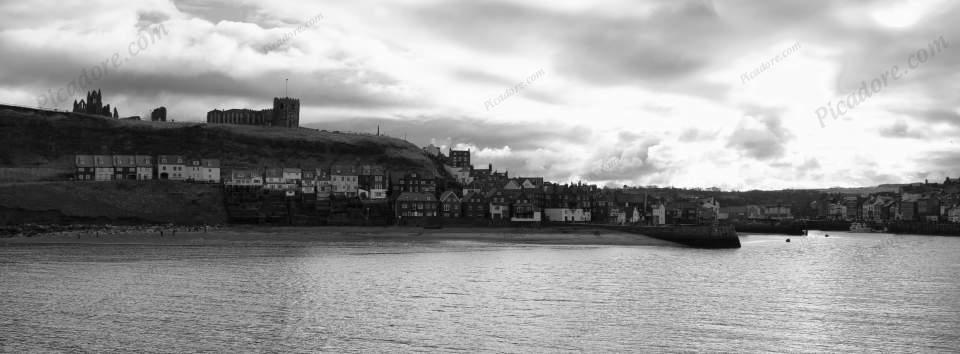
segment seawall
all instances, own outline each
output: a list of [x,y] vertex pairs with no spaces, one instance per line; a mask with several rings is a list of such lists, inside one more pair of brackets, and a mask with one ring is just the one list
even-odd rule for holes
[[786,222],[780,223],[758,222],[752,223],[744,222],[732,224],[736,231],[741,232],[773,234],[796,235],[805,235],[805,226],[799,222]]
[[211,184],[195,184],[171,181],[135,181],[89,182],[73,181],[69,182],[45,182],[0,184],[0,225],[41,224],[100,224],[129,225],[174,223],[183,225],[222,224],[228,222],[220,186]]
[[741,248],[741,244],[735,229],[731,226],[687,225],[641,226],[629,226],[609,225],[607,226],[589,225],[593,227],[599,227],[642,235],[673,242],[697,248],[714,249],[718,249]]
[[888,225],[888,230],[893,233],[902,234],[936,235],[947,236],[960,236],[960,224],[950,223],[933,223],[911,222],[902,222],[900,223],[892,223]]

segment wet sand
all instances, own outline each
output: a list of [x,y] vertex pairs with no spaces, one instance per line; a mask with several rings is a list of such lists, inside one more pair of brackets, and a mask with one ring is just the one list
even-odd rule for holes
[[351,242],[417,242],[462,241],[504,243],[566,245],[677,245],[673,243],[639,235],[586,227],[500,228],[455,227],[439,229],[427,229],[412,227],[287,227],[231,226],[219,229],[194,230],[161,228],[143,230],[119,228],[97,231],[73,231],[43,234],[28,237],[22,236],[0,239],[0,245],[31,244],[137,244],[182,245],[253,244],[260,245],[298,245]]

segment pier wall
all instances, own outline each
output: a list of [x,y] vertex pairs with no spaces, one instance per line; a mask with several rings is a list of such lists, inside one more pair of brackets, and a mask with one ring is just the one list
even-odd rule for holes
[[691,247],[713,249],[740,248],[741,244],[738,236],[734,228],[730,226],[690,225],[641,226],[597,225],[589,225],[592,227],[599,227],[647,236],[667,241],[683,244]]

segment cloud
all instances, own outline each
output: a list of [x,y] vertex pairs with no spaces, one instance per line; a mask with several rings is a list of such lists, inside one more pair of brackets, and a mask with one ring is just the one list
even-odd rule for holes
[[663,171],[668,167],[656,163],[651,157],[651,149],[661,144],[659,138],[621,132],[616,142],[603,147],[588,160],[588,164],[582,168],[586,173],[582,176],[588,180],[608,182],[635,181]]
[[881,136],[892,138],[902,138],[923,139],[928,135],[911,129],[904,120],[898,120],[897,122],[889,126],[880,128],[879,132]]
[[716,133],[711,133],[694,128],[690,128],[683,131],[678,138],[682,142],[688,142],[708,141],[716,139],[717,135]]
[[464,69],[454,71],[454,76],[466,83],[473,82],[480,82],[503,86],[506,87],[514,85],[516,82],[513,80],[493,74],[476,70]]
[[736,149],[746,156],[759,160],[770,160],[784,156],[786,143],[794,137],[783,125],[780,109],[751,107],[746,110],[747,116],[741,119],[733,133],[728,138],[727,147]]

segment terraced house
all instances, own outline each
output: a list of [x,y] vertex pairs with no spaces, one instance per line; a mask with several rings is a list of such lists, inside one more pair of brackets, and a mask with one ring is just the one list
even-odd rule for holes
[[428,217],[437,216],[438,204],[437,200],[431,193],[405,192],[398,196],[395,203],[396,218],[402,223],[404,218],[423,217]]
[[439,202],[440,208],[440,216],[448,218],[461,218],[461,199],[452,191],[446,191],[441,194]]
[[187,177],[185,161],[182,155],[159,155],[157,158],[157,167],[158,179],[163,180],[186,180]]
[[137,180],[150,180],[154,179],[154,160],[151,156],[145,155],[136,155],[135,159]]
[[334,164],[331,168],[330,177],[333,195],[339,197],[345,197],[350,198],[358,196],[359,182],[359,171],[356,165],[350,164]]
[[111,155],[94,155],[94,161],[95,181],[110,181],[114,179],[114,170],[113,159]]
[[81,181],[91,181],[95,180],[95,166],[94,157],[91,155],[76,155],[75,160],[75,179]]
[[137,175],[136,160],[134,155],[113,155],[114,175],[113,180],[137,180]]

